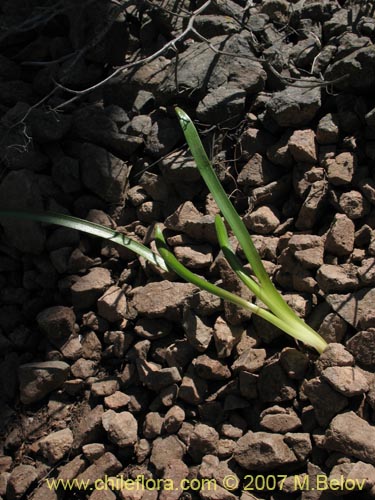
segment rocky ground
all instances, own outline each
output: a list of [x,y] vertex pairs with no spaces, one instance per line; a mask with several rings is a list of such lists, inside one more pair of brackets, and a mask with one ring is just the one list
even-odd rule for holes
[[[0,434],[0,498],[7,500],[157,500],[301,499],[375,498],[375,178],[374,171],[375,149],[375,8],[372,1],[201,0],[88,0],[84,1],[4,0],[1,6],[0,47],[1,208],[54,210],[104,224],[153,247],[152,232],[155,222],[161,223],[177,257],[189,268],[232,291],[253,298],[232,273],[218,248],[213,223],[217,209],[192,162],[172,108],[176,103],[194,117],[224,187],[241,214],[269,273],[289,304],[330,343],[320,358],[270,325],[138,259],[125,248],[66,229],[3,218],[0,252]],[[175,486],[182,479],[214,479],[217,489],[94,491],[94,480],[113,476],[173,479]],[[92,490],[50,490],[45,479],[84,480]],[[344,491],[342,483],[351,486],[356,479],[355,491]]]

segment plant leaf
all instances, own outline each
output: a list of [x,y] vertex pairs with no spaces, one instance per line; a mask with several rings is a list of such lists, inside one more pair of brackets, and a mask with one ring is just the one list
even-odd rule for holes
[[167,269],[165,262],[161,257],[142,244],[133,240],[125,235],[108,227],[68,215],[51,212],[34,211],[30,210],[26,211],[7,211],[1,210],[0,217],[12,217],[20,219],[26,219],[50,224],[54,224],[81,231],[94,236],[109,240],[125,247],[148,260],[148,261],[166,271]]

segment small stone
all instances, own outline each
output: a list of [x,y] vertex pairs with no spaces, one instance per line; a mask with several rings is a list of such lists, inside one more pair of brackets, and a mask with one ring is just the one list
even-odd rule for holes
[[338,142],[339,136],[339,129],[336,116],[331,114],[327,114],[319,121],[317,129],[316,137],[319,144],[333,144]]
[[354,365],[355,361],[353,356],[342,344],[336,343],[330,343],[315,363],[317,371],[321,372],[329,367],[335,366],[344,367],[350,367]]
[[325,434],[325,438],[324,447],[329,450],[337,451],[342,453],[346,456],[353,456],[358,459],[375,465],[375,428],[358,416],[352,411],[335,416]]
[[249,431],[237,441],[237,448],[234,455],[235,461],[242,467],[247,470],[266,471],[272,470],[280,466],[296,462],[296,457],[284,440],[282,434],[272,434],[264,432],[255,432]]
[[82,451],[86,458],[92,463],[99,458],[106,452],[105,445],[101,443],[89,443],[91,444],[87,444],[82,447]]
[[294,433],[286,433],[284,440],[292,450],[295,455],[296,455],[297,459],[301,462],[305,461],[312,451],[312,447],[311,438],[309,433],[298,433],[292,432]]
[[170,480],[175,487],[171,490],[163,489],[159,494],[158,500],[178,500],[183,493],[182,486],[184,484],[183,480],[189,476],[189,469],[187,465],[181,460],[174,460],[173,463],[168,463],[165,467],[163,473],[163,479]]
[[318,219],[325,202],[328,190],[328,184],[326,180],[318,180],[312,184],[307,196],[299,212],[297,220],[295,224],[297,229],[301,230],[306,229],[310,229],[314,226]]
[[112,410],[109,410],[103,413],[102,418],[103,427],[107,432],[109,440],[120,447],[125,447],[134,445],[137,440],[137,436],[138,426],[137,421],[130,412],[123,412],[117,413]]
[[349,152],[345,152],[340,154],[333,159],[328,159],[325,161],[327,172],[328,179],[331,184],[338,186],[349,184],[351,181],[356,168],[357,161],[355,156]]
[[259,371],[263,367],[266,357],[266,349],[248,349],[241,354],[234,362],[231,367],[234,373],[241,371],[245,371],[251,373]]
[[356,267],[352,265],[340,265],[324,264],[317,270],[316,279],[320,287],[325,293],[340,292],[351,290],[355,290],[359,284]]
[[71,372],[74,377],[81,379],[86,379],[96,374],[98,370],[98,365],[97,361],[82,359],[84,358],[79,358],[71,367]]
[[84,186],[108,203],[121,203],[124,199],[128,176],[128,167],[126,162],[115,156],[106,149],[90,143],[85,143],[81,146],[80,153],[80,160],[82,180]]
[[95,268],[90,270],[88,274],[77,280],[71,287],[73,305],[79,309],[84,309],[93,306],[104,291],[104,290],[110,286],[112,281],[110,273],[107,269],[101,268]]
[[278,168],[258,153],[255,153],[242,168],[237,178],[238,184],[246,195],[251,195],[253,189],[270,183],[274,181],[280,177],[280,172]]
[[318,330],[318,332],[324,339],[328,343],[340,343],[344,338],[348,329],[348,325],[344,319],[334,312],[329,314],[325,317]]
[[241,371],[239,375],[240,389],[240,393],[244,398],[249,399],[256,399],[258,396],[257,389],[258,375],[253,374],[245,371]]
[[155,412],[149,412],[146,416],[143,425],[143,435],[148,439],[153,439],[161,435],[162,427],[163,427],[164,419],[159,413]]
[[345,256],[350,254],[354,250],[355,231],[355,227],[352,220],[344,214],[335,214],[333,221],[327,235],[325,243],[325,250],[328,252],[338,256]]
[[304,386],[304,391],[314,407],[315,417],[320,425],[325,426],[329,423],[331,419],[347,405],[347,398],[337,392],[326,382],[319,377],[307,381]]
[[271,208],[266,206],[262,206],[249,213],[245,215],[244,219],[243,219],[246,226],[249,230],[254,232],[258,234],[264,234],[264,235],[272,233],[280,225],[280,221],[275,210]]
[[294,159],[298,162],[305,163],[315,164],[317,161],[317,157],[315,141],[315,133],[310,129],[306,130],[296,130],[292,135],[289,140],[289,150]]
[[67,363],[60,361],[48,361],[44,362],[39,362],[24,364],[19,367],[20,394],[20,398],[23,404],[30,404],[38,401],[44,398],[46,395],[62,386],[69,375],[70,368]]
[[92,409],[88,407],[84,407],[83,411],[80,413],[80,417],[77,425],[73,428],[74,432],[74,449],[77,450],[83,445],[91,442],[95,442],[101,440],[103,436],[102,417],[104,409],[102,405],[97,405]]
[[211,454],[216,454],[219,438],[219,434],[214,428],[209,426],[205,424],[196,424],[190,438],[190,442],[188,451],[194,461],[199,462],[204,455]]
[[[113,476],[117,474],[122,468],[122,464],[117,459],[113,453],[107,452],[100,457],[91,465],[82,472],[76,477],[77,481],[81,484],[87,484],[86,488],[89,486],[93,486],[97,480],[102,479],[108,476]],[[82,481],[85,483],[80,483]]]
[[107,408],[114,410],[120,410],[126,407],[130,401],[131,397],[124,393],[119,391],[115,391],[114,393],[104,398],[104,403]]
[[340,208],[349,218],[353,220],[358,219],[365,216],[369,212],[370,208],[370,204],[363,196],[360,192],[352,190],[353,191],[346,192],[342,194],[339,199],[339,204]]
[[283,408],[279,406],[273,406],[263,411],[260,415],[260,423],[261,427],[267,431],[284,434],[288,432],[291,432],[301,427],[302,423],[296,413],[290,408]]
[[228,367],[221,361],[213,359],[206,355],[202,355],[197,357],[195,361],[195,369],[198,375],[202,378],[208,380],[224,380],[231,377],[231,373]]
[[182,460],[184,456],[185,452],[185,445],[174,435],[163,438],[160,437],[155,439],[152,445],[152,450],[151,454],[150,461],[158,472],[162,473],[169,464],[173,464],[177,460]]
[[238,121],[238,117],[244,110],[246,98],[246,92],[242,89],[231,87],[224,85],[210,91],[206,95],[200,102],[196,110],[197,116],[198,119],[206,123],[215,124],[221,121],[225,120],[226,122],[233,117]]
[[260,373],[258,381],[258,390],[261,400],[265,402],[275,402],[275,403],[293,400],[296,395],[296,391],[294,387],[294,383],[287,376],[279,364],[274,362],[263,367]]
[[127,304],[125,295],[123,291],[118,286],[112,286],[105,291],[105,292],[98,300],[97,306],[99,315],[106,319],[110,322],[115,322],[120,321],[124,318]]
[[62,459],[70,450],[72,446],[73,442],[73,436],[72,431],[68,428],[52,433],[41,439],[38,443],[39,449],[42,456],[47,459],[50,464],[54,464]]
[[202,402],[206,394],[208,388],[207,386],[207,382],[201,378],[197,375],[193,366],[190,366],[186,372],[183,378],[179,388],[178,397],[189,404],[196,405]]
[[210,266],[213,261],[212,249],[211,246],[206,244],[206,245],[177,246],[174,248],[174,252],[177,259],[184,265],[190,269],[200,269],[205,268]]
[[208,347],[213,337],[213,331],[212,327],[207,324],[197,315],[188,308],[185,308],[183,312],[183,317],[182,326],[184,330],[189,343],[199,352],[204,352]]
[[39,327],[47,336],[49,338],[53,340],[59,340],[65,338],[67,338],[75,333],[74,327],[76,319],[74,312],[70,308],[62,306],[55,306],[44,310],[37,315],[37,322]]
[[220,315],[216,321],[214,325],[214,338],[217,352],[219,358],[225,358],[231,355],[232,350],[235,345],[239,340],[242,333],[242,329],[238,326],[234,325],[229,325]]
[[319,236],[303,234],[295,234],[289,239],[288,246],[289,249],[300,264],[307,269],[313,269],[323,265],[324,246],[323,239]]
[[119,384],[117,380],[115,379],[112,379],[108,380],[104,380],[96,382],[94,382],[91,386],[91,392],[94,397],[103,397],[110,396],[116,392],[119,388]]
[[163,425],[163,429],[168,433],[172,434],[177,433],[185,419],[185,412],[182,407],[176,405],[171,407],[165,415]]
[[37,471],[33,466],[29,465],[17,465],[13,470],[10,475],[8,480],[6,494],[6,498],[10,500],[17,500],[21,498],[26,492],[31,485],[36,480],[38,476]]
[[373,371],[375,368],[375,328],[371,328],[366,331],[361,331],[357,333],[347,341],[346,346],[349,351],[354,357],[357,363],[358,363],[366,369]]
[[302,380],[307,372],[309,365],[309,360],[307,356],[302,352],[294,348],[286,348],[281,351],[280,357],[280,364],[290,379]]
[[367,379],[357,368],[349,366],[345,367],[333,366],[323,370],[321,376],[325,380],[336,390],[347,397],[353,397],[364,393],[368,391],[369,387]]
[[102,350],[102,345],[99,339],[95,333],[90,331],[83,336],[81,341],[82,349],[82,357],[86,359],[97,361],[101,360]]
[[294,127],[308,125],[315,115],[321,106],[321,92],[320,88],[316,87],[310,89],[293,87],[287,87],[286,89],[272,94],[272,98],[266,103],[267,111],[280,127]]
[[181,283],[165,280],[160,282],[152,282],[142,287],[137,287],[132,290],[132,294],[131,305],[137,310],[140,315],[151,318],[157,318],[161,317],[173,321],[179,321],[183,307],[189,305],[193,295],[196,290],[195,286],[189,283]]

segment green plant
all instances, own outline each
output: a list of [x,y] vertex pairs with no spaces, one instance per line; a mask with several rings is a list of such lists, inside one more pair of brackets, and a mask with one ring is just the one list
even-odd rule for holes
[[56,224],[75,229],[103,238],[113,241],[128,248],[160,268],[164,270],[172,270],[185,280],[225,300],[244,308],[261,317],[296,339],[314,348],[320,353],[324,351],[327,345],[323,338],[302,320],[288,305],[274,286],[265,269],[248,232],[242,220],[231,203],[218,179],[201,142],[197,131],[189,116],[179,108],[175,108],[181,126],[190,149],[201,175],[217,204],[225,220],[232,230],[240,245],[258,281],[251,278],[230,246],[227,230],[220,215],[215,217],[215,225],[219,244],[227,260],[240,279],[258,298],[268,309],[256,305],[224,289],[209,282],[189,270],[178,261],[167,245],[160,228],[156,226],[155,233],[155,239],[159,255],[153,252],[148,248],[118,232],[103,226],[69,216],[54,213],[9,211],[1,211],[1,215],[25,218],[37,221]]

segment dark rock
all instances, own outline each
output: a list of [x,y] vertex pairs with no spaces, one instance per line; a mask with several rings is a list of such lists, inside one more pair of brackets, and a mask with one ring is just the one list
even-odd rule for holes
[[49,339],[56,340],[67,338],[75,333],[74,327],[76,318],[74,312],[70,308],[62,306],[55,306],[44,310],[37,315],[37,321],[39,328],[46,334]]
[[331,294],[325,297],[327,301],[333,309],[336,312],[347,322],[357,328],[363,329],[375,327],[375,314],[373,310],[374,291],[370,288],[366,288],[350,294]]
[[234,362],[231,367],[234,373],[244,371],[251,373],[259,371],[263,367],[266,357],[266,349],[246,349]]
[[71,118],[70,116],[55,112],[43,110],[39,108],[34,108],[29,114],[26,121],[30,128],[33,139],[42,144],[52,142],[60,141],[68,133],[71,126]]
[[302,425],[301,421],[295,412],[290,408],[283,408],[279,406],[273,406],[263,411],[260,415],[260,424],[261,428],[267,431],[284,434],[291,432],[297,429]]
[[93,486],[97,480],[102,479],[108,476],[115,476],[122,468],[121,462],[115,457],[115,455],[109,452],[106,452],[91,465],[77,476],[77,481],[84,481],[87,486]]
[[326,180],[320,180],[313,183],[305,200],[299,212],[297,220],[295,224],[297,229],[311,229],[315,224],[321,212],[325,202],[328,188],[328,184]]
[[191,456],[195,462],[199,463],[201,461],[202,457],[208,454],[216,454],[219,438],[219,434],[214,428],[209,426],[205,424],[196,424],[190,436],[190,440],[189,445],[188,452]]
[[355,358],[358,363],[365,368],[370,370],[374,370],[375,366],[375,356],[373,347],[375,347],[375,331],[372,327],[367,331],[361,331],[357,333],[347,341],[346,346],[349,351]]
[[347,397],[353,397],[365,393],[370,389],[366,378],[358,368],[352,367],[344,367],[332,366],[323,370],[321,376],[326,381],[337,391]]
[[39,362],[24,364],[19,367],[20,397],[22,403],[27,404],[33,403],[42,399],[49,393],[62,386],[68,376],[70,368],[68,364],[61,361],[47,361],[45,362]]
[[341,291],[354,290],[358,287],[359,283],[357,275],[357,268],[350,264],[336,265],[328,264],[324,264],[317,271],[316,279],[321,289],[326,293],[339,292]]
[[280,169],[273,165],[258,153],[255,153],[243,167],[240,172],[237,179],[238,184],[243,190],[245,194],[250,195],[253,187],[263,186],[275,180],[280,177]]
[[192,202],[188,201],[181,206],[171,215],[164,221],[166,228],[176,231],[182,231],[194,239],[206,241],[216,244],[217,241],[216,234],[214,227],[214,217],[210,215],[204,215],[196,209]]
[[41,454],[50,464],[54,464],[63,459],[66,454],[70,451],[73,443],[73,436],[72,431],[68,428],[63,429],[49,434],[38,441],[39,450]]
[[330,65],[327,69],[323,77],[328,80],[336,80],[342,78],[342,80],[334,85],[341,89],[349,89],[364,90],[368,88],[371,88],[375,81],[374,63],[375,53],[373,46],[371,46],[359,49],[346,56]]
[[[0,185],[0,205],[1,209],[10,210],[14,209],[19,210],[43,210],[43,206],[42,193],[39,184],[39,177],[32,172],[26,170],[10,171],[2,181]],[[3,218],[2,216],[1,221],[4,231],[4,235],[8,244],[14,246],[21,251],[39,254],[43,251],[45,240],[45,232],[39,223],[31,221],[21,220],[16,220],[12,218]]]
[[206,355],[201,355],[196,358],[195,363],[195,369],[198,375],[202,378],[208,380],[224,380],[230,378],[231,374],[229,369],[222,361],[213,359]]
[[298,350],[294,348],[286,348],[281,351],[280,357],[280,364],[290,379],[302,380],[305,375],[309,365],[309,359],[305,354]]
[[311,379],[304,384],[304,391],[314,407],[315,417],[320,425],[325,426],[329,423],[331,419],[347,405],[347,398],[337,392],[327,383],[319,377]]
[[101,296],[105,289],[111,285],[111,276],[109,270],[102,268],[93,268],[88,274],[78,279],[71,287],[72,295],[72,300],[75,307],[81,309],[88,308],[95,304],[97,299]]
[[354,365],[354,358],[350,352],[341,344],[337,343],[332,343],[327,346],[324,352],[320,355],[319,359],[315,363],[317,371],[321,373],[321,372],[327,368],[336,366],[341,367],[350,367]]
[[370,209],[370,205],[366,198],[359,192],[354,190],[348,192],[342,193],[339,199],[339,207],[350,219],[354,220],[363,217],[369,213]]
[[19,465],[14,468],[9,477],[7,484],[6,493],[6,497],[10,500],[17,500],[23,497],[26,492],[31,485],[36,480],[38,476],[36,468],[30,465]]
[[98,405],[91,409],[88,405],[80,406],[80,411],[77,420],[72,428],[74,436],[74,441],[73,446],[74,450],[78,450],[82,446],[88,443],[97,442],[101,440],[104,433],[102,423],[102,417],[104,410],[102,405]]
[[179,320],[184,307],[189,305],[196,288],[195,286],[189,283],[176,283],[165,280],[161,282],[149,283],[143,287],[139,287],[132,290],[131,302],[131,306],[135,308],[140,315],[150,318],[157,318],[161,317],[173,321]]
[[175,119],[171,119],[163,116],[158,116],[152,125],[151,130],[146,141],[146,151],[154,157],[161,158],[159,157],[164,156],[168,153],[171,152],[181,138],[182,132]]
[[196,373],[193,365],[191,365],[185,373],[179,388],[178,397],[182,400],[188,403],[193,405],[197,405],[203,401],[208,389],[206,381],[199,377]]
[[83,183],[86,187],[106,201],[112,203],[121,203],[125,196],[125,191],[128,175],[128,170],[125,162],[116,157],[103,148],[85,142],[80,151],[82,179]]
[[170,464],[177,460],[181,460],[184,456],[186,450],[185,446],[175,435],[164,438],[159,437],[153,441],[151,454],[150,461],[158,472],[162,473],[165,468]]
[[249,230],[258,234],[266,235],[274,232],[277,227],[279,226],[280,222],[277,211],[267,206],[262,206],[247,214],[243,219],[246,226]]
[[198,119],[206,123],[215,124],[223,122],[227,126],[239,121],[245,107],[246,94],[245,90],[232,87],[223,86],[212,90],[200,102],[196,111]]
[[292,156],[297,162],[306,163],[316,164],[317,160],[317,154],[315,140],[315,133],[310,128],[305,130],[296,130],[291,136],[288,142],[289,150]]
[[307,125],[314,117],[321,105],[321,93],[320,88],[315,87],[310,89],[294,87],[287,87],[285,90],[274,93],[271,99],[267,104],[267,110],[269,114],[276,122],[280,127],[291,127]]
[[212,339],[213,334],[213,330],[211,326],[207,325],[200,317],[192,312],[189,308],[185,308],[183,312],[183,320],[182,325],[189,343],[199,352],[204,352],[208,347]]
[[102,414],[102,424],[108,435],[109,440],[121,448],[134,445],[137,440],[137,436],[138,426],[137,421],[133,415],[129,412],[123,412],[117,413],[111,409]]
[[143,144],[143,139],[140,137],[126,135],[118,132],[118,128],[115,122],[107,115],[103,109],[98,106],[92,105],[78,109],[73,116],[73,124],[72,131],[74,135],[84,141],[95,144],[104,148],[120,158],[124,159],[133,153],[139,146]]
[[60,186],[65,193],[71,193],[78,192],[81,186],[79,161],[75,159],[68,156],[64,156],[53,163],[52,170],[51,174],[52,178],[56,185]]
[[104,318],[111,322],[121,321],[124,317],[126,312],[126,298],[124,293],[119,287],[115,286],[110,286],[98,300],[98,313]]
[[334,218],[331,226],[327,234],[327,237],[325,243],[325,248],[328,252],[338,256],[344,256],[349,254],[354,250],[355,228],[353,221],[344,214],[336,214]]
[[[167,96],[171,98],[182,90],[184,94],[191,94],[198,99],[203,97],[207,90],[211,91],[222,86],[232,86],[239,89],[245,90],[247,94],[253,94],[262,90],[266,79],[266,75],[260,63],[246,59],[254,57],[246,39],[241,35],[236,34],[231,36],[226,35],[210,39],[210,43],[218,50],[228,52],[234,55],[216,55],[205,42],[192,44],[169,65],[163,84],[157,90],[165,100]],[[176,71],[179,76],[177,83],[174,77]]]
[[316,134],[316,139],[319,144],[333,144],[338,142],[339,136],[339,130],[337,122],[337,117],[331,114],[327,114],[319,121]]
[[294,383],[289,379],[279,364],[275,362],[263,367],[260,373],[258,381],[258,390],[261,400],[265,402],[273,402],[275,403],[288,401],[293,399],[296,395],[296,391],[294,387]]
[[296,457],[289,447],[284,441],[282,434],[272,434],[264,432],[254,432],[250,431],[238,440],[236,450],[234,456],[235,461],[242,467],[247,470],[266,471],[272,470],[280,466],[296,462]]
[[375,464],[375,450],[374,446],[375,440],[375,429],[364,420],[358,416],[352,411],[335,416],[325,434],[324,447],[329,450],[337,451],[342,453],[346,456],[353,456],[368,463]]

